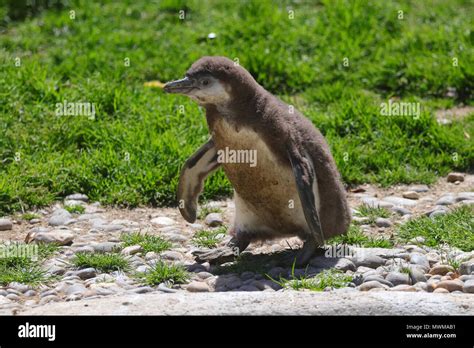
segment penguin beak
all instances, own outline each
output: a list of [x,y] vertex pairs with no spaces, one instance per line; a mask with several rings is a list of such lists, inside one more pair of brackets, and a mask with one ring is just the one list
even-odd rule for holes
[[184,78],[179,80],[177,80],[166,83],[164,87],[163,86],[164,91],[168,93],[183,94],[187,94],[194,89],[197,88],[196,84],[194,79],[187,77]]

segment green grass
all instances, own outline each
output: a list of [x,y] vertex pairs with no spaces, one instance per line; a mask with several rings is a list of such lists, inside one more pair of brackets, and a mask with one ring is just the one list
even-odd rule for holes
[[[474,134],[474,115],[445,126],[438,125],[433,115],[434,108],[463,104],[473,105],[474,77],[474,49],[472,32],[474,4],[464,0],[405,1],[348,0],[294,1],[212,1],[184,0],[152,2],[144,1],[124,2],[71,0],[58,7],[40,12],[21,21],[0,19],[0,187],[0,215],[42,206],[75,192],[84,192],[94,201],[128,207],[142,204],[175,205],[179,171],[184,162],[209,136],[203,110],[187,98],[144,87],[143,82],[151,80],[165,81],[181,77],[193,61],[204,55],[222,55],[237,59],[263,86],[303,112],[326,136],[344,180],[349,184],[369,182],[385,185],[416,182],[430,183],[451,170],[467,170],[474,167],[474,143],[464,134]],[[402,101],[420,102],[422,110],[419,118],[381,116],[380,103],[391,97],[400,97]],[[55,116],[56,104],[66,101],[95,103],[95,119],[83,116]],[[233,190],[220,169],[206,183],[203,200],[231,194]],[[0,4],[0,18],[12,11]],[[179,21],[179,9],[186,9],[186,20]],[[449,88],[457,90],[454,98],[445,95]],[[216,32],[216,40],[205,39],[209,32]],[[289,19],[287,7],[295,11],[295,19]],[[399,9],[404,11],[403,21],[397,18]],[[72,8],[76,14],[75,20],[68,16]],[[458,66],[453,66],[452,58],[458,58]],[[349,66],[342,65],[345,57],[349,59]],[[124,64],[126,57],[131,61],[129,67]],[[13,13],[18,20],[25,16]]]
[[143,249],[143,253],[151,252],[160,253],[171,248],[172,247],[172,243],[166,240],[161,237],[147,234],[142,234],[138,232],[133,232],[135,233],[123,234],[121,235],[121,239],[124,247],[135,245],[140,245]]
[[206,230],[201,230],[196,232],[192,239],[193,244],[200,247],[215,248],[222,239],[224,234],[226,234],[227,228],[225,225],[216,229]]
[[26,213],[21,215],[21,218],[26,221],[30,221],[34,219],[37,219],[41,217],[41,215],[34,213]]
[[295,276],[295,263],[293,263],[290,280],[280,276],[280,280],[275,280],[267,275],[267,277],[284,288],[289,288],[295,290],[301,290],[322,291],[326,288],[339,288],[346,287],[352,280],[352,276],[347,275],[338,270],[333,269],[325,270],[313,277],[309,277],[305,274],[299,277]]
[[129,262],[125,257],[118,253],[78,253],[74,255],[71,261],[72,265],[77,268],[94,268],[100,272],[109,273],[115,271],[125,271],[129,269]]
[[376,237],[366,236],[361,230],[359,226],[351,225],[346,235],[340,235],[332,238],[327,241],[327,245],[347,244],[361,247],[374,248],[392,248],[394,243],[390,240],[382,237]]
[[211,213],[221,213],[222,211],[221,209],[217,207],[213,208],[212,207],[208,207],[204,205],[204,206],[201,207],[198,214],[198,219],[203,220],[204,220],[207,215]]
[[69,206],[66,206],[65,209],[66,210],[70,213],[74,213],[81,214],[85,212],[85,208],[81,205],[73,205]]
[[442,244],[448,244],[453,247],[456,247],[464,251],[470,251],[474,250],[474,208],[467,206],[461,206],[451,211],[450,213],[432,218],[426,216],[411,220],[399,227],[397,233],[401,241],[407,241],[415,237],[422,236],[427,240],[423,243],[430,247],[435,247]]
[[174,284],[180,284],[184,283],[189,279],[189,275],[184,266],[172,264],[160,261],[154,265],[147,271],[136,275],[142,282],[148,285],[157,285],[164,282],[168,282]]
[[362,204],[357,208],[357,212],[355,215],[357,216],[364,217],[368,218],[368,224],[375,224],[375,222],[378,217],[387,218],[391,216],[391,214],[386,208],[380,207],[376,207],[366,204]]

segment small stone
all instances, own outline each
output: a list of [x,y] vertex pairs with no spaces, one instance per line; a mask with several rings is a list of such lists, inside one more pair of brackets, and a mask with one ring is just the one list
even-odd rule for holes
[[468,293],[474,293],[474,279],[470,279],[465,282],[463,286],[463,292]]
[[385,279],[394,285],[394,286],[402,284],[409,284],[410,280],[410,278],[409,274],[405,273],[395,272],[390,272],[386,277]]
[[393,287],[394,284],[389,281],[390,280],[385,279],[380,275],[369,275],[371,276],[364,277],[364,283],[370,282],[372,281],[376,281],[388,287]]
[[85,286],[81,284],[77,283],[78,284],[73,284],[65,288],[64,292],[67,296],[75,294],[82,294],[87,290]]
[[4,218],[0,218],[0,231],[12,230],[13,226],[12,222],[8,219]]
[[121,252],[122,255],[127,255],[125,256],[137,254],[138,253],[142,251],[144,251],[143,250],[142,246],[138,245],[130,245],[132,246],[125,247]]
[[408,188],[410,191],[414,191],[419,193],[423,192],[427,192],[429,191],[429,187],[426,185],[413,185]]
[[379,217],[379,218],[376,219],[375,223],[377,227],[390,227],[392,226],[392,222],[388,219]]
[[204,280],[214,276],[210,273],[205,271],[200,271],[202,272],[198,272],[197,275],[199,278]]
[[88,202],[89,200],[88,196],[84,194],[78,193],[74,193],[76,194],[72,194],[65,197],[65,200],[73,200],[77,201]]
[[443,288],[449,291],[449,292],[456,291],[462,291],[464,283],[462,281],[456,280],[443,280],[438,283],[437,284],[436,289]]
[[74,274],[80,278],[80,279],[84,280],[92,278],[96,276],[96,270],[93,268],[84,268],[86,269],[82,269],[75,272]]
[[94,248],[90,246],[82,246],[74,249],[74,252],[77,253],[91,254],[94,253]]
[[370,220],[370,218],[369,217],[357,216],[353,216],[352,219],[353,222],[359,224],[369,224]]
[[96,243],[91,245],[94,249],[95,252],[104,253],[108,252],[112,252],[114,249],[118,248],[119,244],[120,243],[112,242],[102,242],[100,243]]
[[447,177],[447,182],[452,183],[459,181],[459,182],[463,182],[464,180],[464,175],[462,173],[452,172],[453,173],[449,173]]
[[410,215],[412,213],[407,209],[402,207],[396,206],[395,206],[391,208],[392,211],[402,216]]
[[11,293],[7,295],[6,298],[12,301],[18,301],[20,300],[20,296],[16,294]]
[[416,191],[405,191],[404,193],[403,191],[402,197],[405,198],[414,200],[418,200],[420,196],[419,195]]
[[152,219],[150,222],[155,225],[162,226],[170,226],[175,224],[176,222],[172,219],[168,217],[160,216],[162,217],[157,217]]
[[66,210],[61,208],[55,210],[48,221],[49,225],[54,226],[60,226],[68,224],[72,219],[72,215]]
[[54,243],[60,245],[66,245],[71,244],[75,236],[70,230],[64,229],[57,229],[50,232],[46,232],[36,233],[32,235],[32,241],[39,243],[47,243],[45,244]]
[[373,254],[369,254],[367,255],[357,255],[354,257],[350,259],[355,265],[357,267],[362,266],[372,268],[376,268],[380,266],[385,265],[386,261],[385,259],[379,256]]
[[155,290],[152,287],[148,286],[142,286],[131,290],[131,292],[139,294],[150,293],[148,292],[152,292]]
[[410,240],[410,243],[416,244],[419,243],[417,244],[422,244],[426,242],[426,239],[424,237],[420,236],[413,238]]
[[391,203],[394,205],[401,206],[415,206],[416,204],[416,202],[412,200],[404,198],[393,196],[390,196],[383,198],[383,201]]
[[39,301],[39,305],[43,305],[47,303],[54,302],[59,302],[60,300],[61,299],[57,296],[55,295],[52,295],[44,297]]
[[414,286],[415,288],[420,290],[423,291],[427,292],[428,290],[427,283],[425,282],[418,282],[414,284]]
[[410,255],[410,263],[413,264],[420,266],[426,271],[428,271],[430,267],[429,261],[428,260],[426,256],[420,253],[416,252],[412,252]]
[[446,196],[442,196],[440,199],[439,198],[435,204],[438,205],[442,206],[451,205],[455,203],[455,199],[453,195],[444,195]]
[[37,295],[37,292],[33,290],[29,290],[25,292],[24,295],[26,297],[33,297]]
[[176,261],[181,260],[183,257],[184,256],[180,253],[176,251],[170,250],[168,250],[161,253],[160,256],[162,259]]
[[433,293],[449,293],[449,291],[447,289],[443,288],[435,288],[433,291]]
[[211,213],[207,215],[205,219],[205,222],[208,226],[213,227],[221,226],[223,224],[223,220],[221,214],[217,213]]
[[441,275],[441,276],[446,274],[449,272],[454,272],[454,268],[452,266],[446,265],[437,265],[430,269],[429,274],[434,275]]
[[417,267],[410,267],[410,277],[413,284],[415,284],[419,282],[426,282],[427,280],[427,278],[423,270]]
[[473,273],[474,271],[474,259],[461,263],[460,268],[460,273],[463,275],[469,275]]
[[456,199],[455,197],[456,202],[465,201],[469,201],[474,200],[474,192],[459,192],[457,195]]
[[360,284],[359,290],[362,291],[368,291],[375,288],[385,289],[389,288],[377,281],[368,281],[370,282],[366,282],[361,285]]
[[186,290],[190,292],[209,292],[210,290],[208,285],[204,282],[193,281],[187,286]]

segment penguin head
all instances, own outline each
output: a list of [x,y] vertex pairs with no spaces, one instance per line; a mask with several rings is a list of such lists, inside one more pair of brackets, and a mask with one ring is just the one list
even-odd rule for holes
[[169,82],[164,86],[164,91],[168,93],[175,93],[185,95],[197,101],[200,105],[205,106],[209,105],[220,106],[227,104],[237,98],[251,85],[256,83],[248,72],[228,58],[222,57],[202,57],[194,63],[188,71],[183,79]]

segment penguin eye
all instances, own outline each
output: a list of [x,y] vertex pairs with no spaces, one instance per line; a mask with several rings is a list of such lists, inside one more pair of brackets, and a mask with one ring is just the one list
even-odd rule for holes
[[202,85],[207,86],[209,84],[209,80],[206,79],[202,81]]

